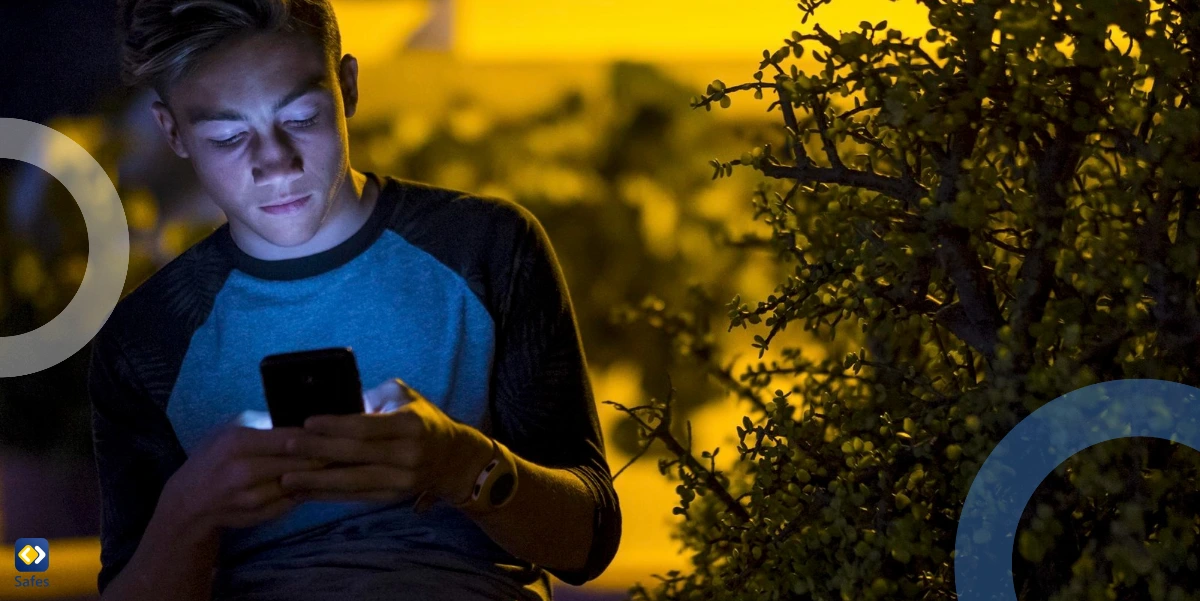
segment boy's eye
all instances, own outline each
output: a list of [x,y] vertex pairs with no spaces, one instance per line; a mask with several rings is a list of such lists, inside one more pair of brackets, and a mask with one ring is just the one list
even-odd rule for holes
[[232,137],[221,140],[209,140],[213,145],[219,147],[223,147],[230,146],[236,143],[241,138],[242,134],[240,133]]
[[[217,147],[227,147],[236,144],[241,138],[244,133],[244,131],[232,137],[220,140],[210,140],[210,143]],[[290,120],[285,123],[295,127],[307,127],[312,125],[317,121],[317,116],[302,120]]]

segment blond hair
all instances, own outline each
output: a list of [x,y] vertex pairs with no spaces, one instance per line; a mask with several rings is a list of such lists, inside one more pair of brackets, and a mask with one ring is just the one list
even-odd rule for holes
[[341,55],[341,42],[335,15],[329,0],[123,0],[119,8],[121,48],[121,77],[125,84],[134,87],[145,85],[155,89],[164,103],[171,87],[189,74],[204,54],[231,38],[254,32],[296,32],[306,34],[319,44],[331,65],[337,65]]

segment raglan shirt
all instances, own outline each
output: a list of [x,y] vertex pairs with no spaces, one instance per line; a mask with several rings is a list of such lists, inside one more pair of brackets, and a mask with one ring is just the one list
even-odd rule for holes
[[365,388],[399,377],[457,421],[478,428],[533,464],[568,470],[583,482],[594,500],[593,535],[585,569],[573,572],[539,567],[505,552],[470,518],[442,501],[417,515],[411,502],[305,502],[281,517],[250,527],[223,531],[213,597],[221,599],[550,599],[549,573],[575,586],[599,576],[615,555],[621,532],[621,516],[606,457],[574,311],[558,261],[543,227],[527,209],[512,201],[470,194],[367,172],[381,189],[367,223],[340,244],[307,257],[279,260],[256,259],[235,246],[226,223],[155,273],[120,302],[93,341],[88,380],[102,508],[100,592],[124,568],[139,544],[166,481],[218,429],[246,410],[267,411],[258,364],[268,354],[337,346],[352,347]]

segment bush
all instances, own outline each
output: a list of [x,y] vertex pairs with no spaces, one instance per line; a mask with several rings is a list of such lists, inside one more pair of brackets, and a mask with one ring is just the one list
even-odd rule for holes
[[[1188,3],[1139,0],[1000,1],[924,0],[932,28],[918,39],[867,20],[854,32],[794,32],[776,52],[765,51],[752,81],[731,86],[717,80],[691,102],[694,108],[728,107],[741,92],[769,96],[782,124],[772,142],[711,166],[718,177],[749,167],[776,181],[754,193],[755,219],[768,226],[781,277],[772,295],[748,302],[736,295],[727,306],[729,327],[751,330],[760,361],[723,383],[752,409],[737,429],[737,459],[726,471],[716,468],[716,450],[693,455],[690,439],[672,434],[676,391],[635,408],[616,404],[638,428],[643,446],[662,442],[670,455],[658,461],[661,473],[679,480],[680,539],[695,568],[689,573],[669,572],[656,587],[633,587],[634,599],[953,599],[953,548],[958,515],[975,472],[998,441],[1025,415],[1065,393],[1106,379],[1151,378],[1197,385],[1200,330],[1195,291],[1200,270],[1200,110],[1196,105],[1200,20]],[[1017,589],[1032,599],[1194,599],[1197,576],[1197,453],[1134,438],[1093,447],[1064,464],[1029,503],[1014,549]],[[812,361],[785,333],[787,326],[853,345],[844,356]],[[659,307],[637,313],[646,322],[676,319],[673,337],[702,336],[704,320],[690,309]],[[830,0],[801,0],[805,23]],[[687,357],[715,371],[718,357],[692,353]]]

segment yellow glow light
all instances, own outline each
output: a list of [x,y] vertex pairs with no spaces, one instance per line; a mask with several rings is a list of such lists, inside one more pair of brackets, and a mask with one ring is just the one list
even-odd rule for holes
[[[577,59],[686,60],[724,60],[743,57],[754,58],[764,49],[776,49],[793,30],[808,31],[813,23],[801,24],[802,13],[792,1],[735,3],[724,0],[653,1],[637,0],[577,0],[567,3],[548,3],[535,0],[461,0],[456,3],[455,52],[468,59],[497,60],[573,60]],[[927,28],[927,12],[911,0],[860,0],[839,2],[822,8],[816,13],[823,28],[831,32],[856,29],[863,18],[874,20],[888,19],[890,25],[906,31],[910,35],[922,35]]]

